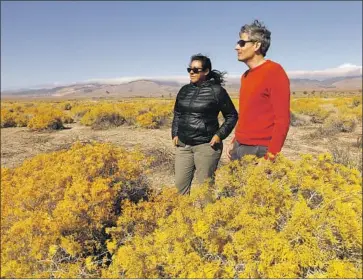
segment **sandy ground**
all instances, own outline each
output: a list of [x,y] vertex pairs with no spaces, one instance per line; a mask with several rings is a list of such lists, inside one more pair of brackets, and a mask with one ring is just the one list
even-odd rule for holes
[[[156,166],[149,176],[153,187],[174,184],[173,164],[174,150],[171,141],[170,128],[156,129],[144,129],[140,128],[123,126],[106,130],[93,130],[88,127],[75,123],[67,125],[67,129],[56,131],[49,131],[37,132],[31,131],[27,128],[1,128],[1,166],[12,168],[18,166],[25,160],[41,153],[45,153],[69,148],[74,142],[78,141],[85,142],[93,140],[101,142],[108,142],[131,149],[137,145],[146,153],[151,154],[159,153],[165,160],[164,164]],[[289,133],[282,151],[285,156],[292,160],[298,159],[300,153],[306,153],[317,154],[329,151],[329,147],[333,142],[339,144],[353,147],[357,140],[358,135],[362,134],[362,128],[358,126],[354,133],[340,133],[333,138],[311,137],[310,135],[318,127],[311,125],[312,126],[294,127],[290,127]],[[224,151],[222,157],[220,164],[225,164],[228,160]],[[225,144],[229,143],[233,133],[224,141]]]

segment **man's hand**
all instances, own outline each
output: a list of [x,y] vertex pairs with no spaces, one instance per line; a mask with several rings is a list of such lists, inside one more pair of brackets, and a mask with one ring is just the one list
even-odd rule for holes
[[275,161],[277,155],[269,152],[267,152],[264,157],[265,160],[269,160],[273,162]]
[[177,146],[178,140],[178,136],[175,136],[172,141],[174,146]]
[[221,141],[220,137],[218,135],[214,135],[210,142],[210,145],[213,147],[216,143],[220,143]]
[[232,153],[234,145],[234,141],[231,141],[227,147],[226,152],[226,154],[229,160],[233,159],[232,158]]

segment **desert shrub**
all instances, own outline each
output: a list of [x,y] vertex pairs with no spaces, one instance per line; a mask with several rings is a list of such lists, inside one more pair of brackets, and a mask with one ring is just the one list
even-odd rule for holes
[[351,117],[356,117],[358,122],[361,123],[362,119],[362,109],[361,96],[357,96],[353,97],[350,97],[338,98],[332,101],[332,104],[337,108],[338,112],[339,115],[343,115],[346,117],[350,116]]
[[171,126],[171,123],[173,115],[173,110],[172,103],[169,102],[165,104],[161,103],[159,105],[159,103],[153,106],[152,111],[156,116],[156,121],[159,127],[166,126]]
[[14,116],[10,110],[1,108],[1,128],[11,127],[15,127],[16,126],[16,122],[14,118]]
[[67,102],[66,104],[65,102],[63,109],[66,110],[71,110],[72,109],[72,105],[71,104]]
[[318,128],[313,134],[316,136],[325,136],[325,137],[334,135],[341,132],[352,132],[355,130],[357,123],[357,118],[351,115],[346,116],[338,115],[333,115],[326,119],[325,123]]
[[91,126],[94,129],[106,129],[119,126],[125,123],[125,119],[120,114],[114,113],[105,113],[98,115],[96,119],[94,121]]
[[65,124],[69,124],[74,122],[74,119],[72,117],[65,115],[63,115],[62,118],[61,117],[63,123]]
[[[135,125],[147,128],[159,128],[171,125],[173,102],[172,100],[165,100],[134,99],[130,100],[117,102],[103,101],[88,101],[66,102],[40,102],[28,103],[8,102],[1,105],[1,118],[2,120],[1,127],[20,126],[28,126],[34,129],[58,128],[62,127],[59,121],[51,121],[50,118],[55,115],[59,116],[63,124],[70,123],[77,121],[84,125],[97,129],[105,129],[122,125]],[[34,118],[29,125],[30,120]]]
[[62,109],[65,109],[56,102],[35,102],[31,103],[13,102],[4,102],[1,109],[2,115],[2,127],[28,127],[32,129],[38,130],[47,129],[59,129],[63,127],[63,123],[72,123],[73,119]]
[[84,145],[77,144],[71,150],[36,157],[16,169],[2,169],[2,253],[2,277],[75,278],[254,278],[362,278],[362,183],[359,171],[334,162],[332,155],[325,154],[314,157],[306,154],[298,161],[292,162],[280,155],[274,163],[249,156],[224,166],[217,171],[215,186],[205,184],[193,189],[191,196],[180,196],[173,187],[150,193],[147,199],[135,203],[135,199],[117,199],[120,191],[126,193],[124,197],[143,184],[139,181],[143,174],[142,157],[104,144]]
[[158,126],[157,122],[156,121],[156,117],[152,112],[149,112],[142,114],[136,117],[136,122],[140,127],[149,128],[157,128]]
[[302,115],[312,116],[311,121],[314,123],[323,123],[326,118],[330,115],[330,112],[322,107],[324,103],[322,99],[318,98],[302,98],[298,99],[293,99],[291,103],[291,109],[293,113],[304,114]]
[[32,115],[30,114],[17,114],[15,117],[16,126],[19,127],[27,127],[27,126],[29,122],[32,117]]
[[148,111],[147,109],[146,111],[143,105],[142,107],[140,102],[134,102],[133,105],[133,107],[131,103],[121,103],[117,106],[122,113],[125,119],[126,124],[129,125],[135,125],[136,123],[136,119],[138,115],[144,113]]
[[357,123],[362,123],[362,104],[358,104],[357,106],[343,106],[338,108],[339,112],[339,115],[343,115],[345,117],[356,118]]
[[352,98],[352,102],[350,106],[354,108],[355,107],[357,107],[362,104],[362,98],[361,96],[357,96]]
[[76,143],[70,150],[39,155],[23,163],[20,167],[13,169],[1,169],[1,249],[1,278],[62,278],[95,277],[99,275],[93,271],[93,261],[102,267],[108,262],[109,256],[106,246],[107,234],[104,229],[116,224],[117,217],[121,212],[120,204],[122,200],[127,199],[134,202],[147,197],[148,186],[144,175],[148,162],[142,154],[136,151],[132,152],[106,144],[95,143],[91,144]]
[[351,168],[355,168],[361,171],[362,173],[362,143],[360,139],[358,137],[357,141],[356,146],[351,147],[347,145],[339,145],[335,142],[331,140],[328,146],[329,150],[333,157],[334,161],[335,162],[341,164],[342,164]]
[[31,117],[31,113],[30,113],[32,110],[31,106],[23,106],[16,104],[18,103],[13,104],[5,103],[5,106],[2,106],[1,111],[1,126],[2,128],[9,127],[26,127]]
[[74,104],[73,103],[72,109],[71,107],[70,113],[73,119],[77,120],[75,121],[80,121],[84,116],[87,113],[95,107],[97,106],[97,103],[85,102],[78,102]]
[[159,146],[161,147],[157,147],[150,149],[146,150],[145,153],[150,159],[151,163],[150,167],[154,169],[158,169],[167,170],[171,173],[175,172],[174,171],[174,160],[175,156],[174,153],[164,146]]
[[102,277],[113,278],[299,278],[362,277],[362,198],[360,173],[356,170],[334,163],[331,155],[326,154],[315,158],[309,155],[303,156],[300,161],[293,163],[280,156],[275,163],[263,161],[258,165],[255,158],[247,157],[240,162],[236,161],[225,166],[217,171],[216,185],[212,187],[206,184],[197,189],[188,197],[177,195],[173,189],[167,189],[144,202],[136,204],[125,201],[123,205],[123,215],[119,218],[115,227],[107,229],[111,237],[107,242],[108,251],[113,254],[112,262],[108,268],[102,269]]
[[64,128],[62,119],[63,115],[60,111],[52,110],[41,110],[36,113],[34,117],[32,117],[28,123],[27,127],[34,130],[40,130],[51,129],[53,130],[60,129]]
[[[172,113],[170,101],[164,101],[160,103],[160,101],[142,101],[135,100],[128,102],[122,102],[116,103],[102,102],[93,106],[85,113],[80,121],[82,124],[91,126],[95,124],[97,127],[102,126],[105,128],[112,126],[117,126],[122,124],[131,125],[135,125],[146,128],[158,128],[171,122],[171,117]],[[99,123],[105,123],[102,125]]]
[[163,101],[157,100],[148,100],[144,101],[135,101],[128,103],[123,103],[118,106],[122,111],[128,125],[133,125],[135,124],[141,127],[148,128],[159,128],[167,125],[171,123],[172,112],[172,108],[173,102],[164,100]]
[[301,115],[291,112],[290,115],[290,125],[294,127],[304,126],[308,124],[309,123],[308,120]]
[[80,123],[84,125],[91,126],[96,129],[102,129],[119,126],[125,122],[125,118],[121,114],[117,107],[112,104],[107,104],[107,103],[91,107],[91,109],[85,113],[83,117],[81,118]]

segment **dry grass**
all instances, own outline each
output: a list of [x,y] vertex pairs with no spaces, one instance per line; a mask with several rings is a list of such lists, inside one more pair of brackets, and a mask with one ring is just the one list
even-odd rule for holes
[[329,145],[329,151],[332,155],[336,163],[342,164],[348,167],[358,169],[362,174],[362,147],[360,143],[360,147],[354,147],[347,145],[340,145],[335,141],[331,141]]
[[162,170],[167,171],[171,174],[175,173],[174,172],[174,154],[171,150],[164,146],[159,146],[161,147],[155,147],[144,152],[148,155],[152,157],[153,159],[151,166],[153,170]]
[[298,127],[308,125],[310,121],[310,117],[308,116],[303,115],[291,112],[290,119],[290,125],[294,127]]
[[92,129],[97,129],[101,130],[104,129],[108,129],[112,128],[117,127],[124,124],[126,122],[125,118],[121,116],[118,114],[113,113],[111,114],[100,115],[91,126]]

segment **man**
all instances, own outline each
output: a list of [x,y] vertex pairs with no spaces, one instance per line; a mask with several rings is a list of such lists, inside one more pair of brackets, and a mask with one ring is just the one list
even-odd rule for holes
[[277,63],[270,60],[266,60],[265,57],[270,45],[271,33],[260,21],[256,20],[251,24],[243,26],[239,34],[240,38],[235,48],[238,56],[238,60],[243,62],[250,68],[241,76],[241,82],[239,102],[239,117],[235,132],[235,136],[227,148],[226,152],[229,159],[234,160],[239,159],[248,154],[267,159],[274,160],[276,156],[281,150],[287,135],[289,129],[290,119],[290,89],[289,80],[283,68]]

